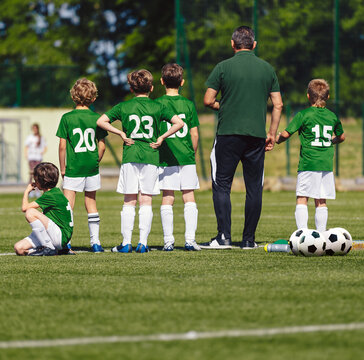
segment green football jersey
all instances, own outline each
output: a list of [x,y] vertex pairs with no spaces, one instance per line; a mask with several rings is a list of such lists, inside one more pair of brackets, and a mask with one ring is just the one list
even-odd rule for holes
[[72,236],[73,230],[73,214],[72,209],[67,199],[63,194],[59,188],[55,187],[45,192],[42,196],[35,200],[42,210],[44,215],[45,215],[55,223],[61,229],[62,235],[62,246],[64,247],[70,240]]
[[218,112],[218,118],[217,135],[242,135],[266,138],[266,121],[267,101],[271,93],[280,91],[279,83],[277,77],[273,68],[270,64],[256,56],[253,51],[243,51],[236,52],[234,56],[217,64],[209,76],[206,83],[207,87],[215,90],[221,93],[220,106]]
[[[169,108],[183,120],[185,124],[179,131],[165,139],[161,146],[159,151],[160,157],[160,166],[171,166],[195,164],[195,153],[193,147],[190,133],[190,129],[199,125],[197,113],[194,105],[191,101],[180,95],[173,96],[165,95],[155,100]],[[165,133],[172,126],[167,122],[162,120],[160,127],[161,134]]]
[[298,171],[333,171],[333,166],[334,148],[331,140],[333,135],[339,136],[343,134],[343,128],[341,123],[335,114],[326,108],[311,107],[299,112],[292,120],[286,129],[288,133],[292,134],[298,130],[301,144]]
[[96,125],[96,121],[101,116],[89,109],[76,109],[63,115],[60,122],[56,135],[57,136],[67,140],[66,153],[66,169],[65,176],[72,177],[87,177],[97,175],[99,172],[99,159],[97,142],[107,136],[107,132]]
[[159,132],[160,122],[164,120],[169,122],[175,114],[172,110],[161,104],[147,97],[134,97],[133,99],[120,103],[105,113],[112,122],[119,119],[122,123],[122,128],[128,138],[133,138],[135,142],[132,146],[123,145],[123,154],[122,163],[134,163],[151,164],[159,166],[159,150],[151,148],[150,144],[156,141],[159,136]]

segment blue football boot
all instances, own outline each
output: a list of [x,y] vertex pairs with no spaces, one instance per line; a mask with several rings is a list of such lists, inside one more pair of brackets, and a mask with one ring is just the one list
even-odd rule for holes
[[104,252],[104,250],[101,245],[97,244],[93,244],[91,247],[91,252],[96,253],[100,253]]
[[131,253],[132,251],[132,245],[130,244],[128,244],[124,246],[121,244],[115,247],[111,248],[111,252],[117,253],[115,252],[124,253]]
[[137,253],[144,253],[149,252],[149,250],[148,246],[146,246],[140,243],[138,243],[136,250]]

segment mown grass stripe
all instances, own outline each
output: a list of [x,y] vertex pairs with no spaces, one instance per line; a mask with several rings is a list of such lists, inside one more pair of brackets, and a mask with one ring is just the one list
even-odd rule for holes
[[20,341],[6,341],[0,342],[0,349],[58,347],[96,344],[117,343],[159,342],[182,341],[187,341],[203,339],[224,338],[253,337],[271,336],[278,335],[304,333],[324,332],[364,330],[364,323],[350,323],[348,324],[337,324],[315,325],[256,329],[245,330],[241,329],[204,332],[198,332],[192,331],[185,333],[144,335],[136,336],[119,336],[97,337],[74,338],[62,339],[28,340]]

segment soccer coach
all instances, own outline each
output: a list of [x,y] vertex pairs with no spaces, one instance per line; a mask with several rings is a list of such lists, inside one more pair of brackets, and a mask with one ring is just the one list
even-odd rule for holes
[[[204,98],[204,105],[218,111],[218,121],[217,132],[211,155],[211,165],[213,200],[217,223],[218,235],[209,242],[201,245],[202,248],[219,249],[226,249],[231,248],[231,210],[230,191],[237,166],[241,160],[243,167],[243,173],[246,189],[245,214],[245,221],[242,242],[242,249],[252,249],[256,247],[255,238],[255,232],[261,214],[264,173],[264,162],[265,152],[273,149],[283,105],[278,80],[273,67],[265,61],[255,56],[253,51],[256,45],[253,30],[246,26],[241,26],[235,30],[232,36],[231,45],[234,51],[234,56],[217,64],[207,80],[207,88]],[[266,135],[266,123],[267,101],[270,96],[273,106],[270,127]],[[217,102],[216,97],[221,91],[221,99]]]

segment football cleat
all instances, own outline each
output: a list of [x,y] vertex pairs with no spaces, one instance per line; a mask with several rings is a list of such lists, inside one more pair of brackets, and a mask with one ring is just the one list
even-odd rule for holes
[[95,253],[99,253],[104,252],[104,250],[101,245],[97,244],[93,244],[91,247],[91,252]]
[[199,247],[202,249],[232,249],[231,240],[229,239],[219,239],[216,237],[214,238],[212,238],[210,242],[199,244]]
[[52,249],[48,247],[41,247],[43,248],[38,248],[34,251],[27,255],[30,256],[54,256],[58,254],[58,253],[57,249]]
[[140,243],[138,243],[136,250],[137,253],[144,253],[149,252],[149,250],[148,246],[144,245]]
[[163,248],[163,251],[173,251],[174,249],[174,243],[172,242],[169,242],[165,243],[165,244]]
[[201,249],[201,247],[197,244],[195,240],[191,241],[186,241],[185,244],[185,250],[188,251],[200,251]]
[[242,243],[242,247],[240,247],[244,250],[250,250],[258,248],[258,247],[257,243],[253,241],[254,242],[243,241]]
[[121,243],[120,245],[115,247],[111,248],[111,252],[118,253],[116,252],[123,253],[131,253],[132,251],[132,245],[130,244],[124,245],[124,247]]

